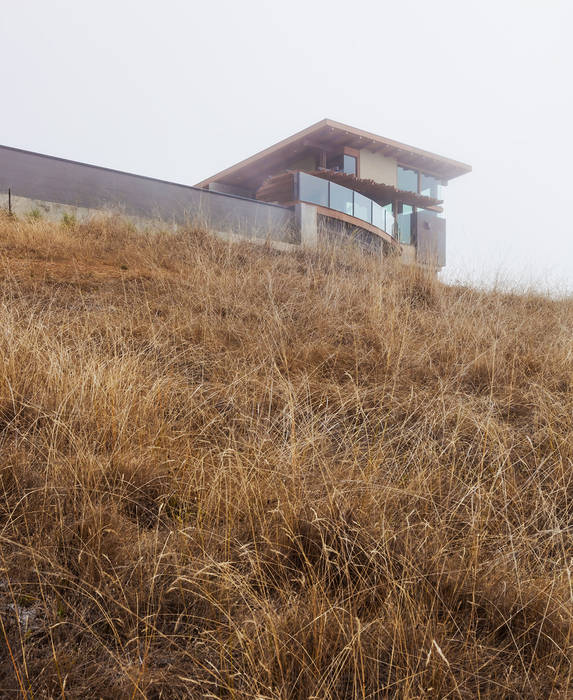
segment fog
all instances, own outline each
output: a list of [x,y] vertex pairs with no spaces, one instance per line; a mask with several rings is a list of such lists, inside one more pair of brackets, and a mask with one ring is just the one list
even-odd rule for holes
[[79,0],[2,0],[0,15],[0,143],[179,182],[192,184],[325,117],[472,164],[473,173],[452,181],[446,191],[448,262],[443,279],[488,284],[498,279],[507,284],[532,285],[557,292],[573,290],[573,228],[570,215],[570,184],[573,50],[570,36],[573,19],[573,4],[566,0],[447,0],[355,1],[281,2],[219,0],[215,3],[175,0],[100,0],[96,3]]

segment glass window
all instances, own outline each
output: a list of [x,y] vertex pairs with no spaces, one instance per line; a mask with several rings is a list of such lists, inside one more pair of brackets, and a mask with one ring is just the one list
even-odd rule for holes
[[368,198],[357,192],[354,192],[354,216],[363,220],[367,222],[371,223],[372,219],[371,209],[372,201]]
[[413,231],[413,208],[412,206],[400,203],[398,207],[398,215],[397,219],[398,223],[399,237],[400,242],[407,244],[411,244]]
[[328,207],[328,181],[302,172],[299,172],[299,200]]
[[397,188],[400,190],[414,192],[418,193],[418,173],[416,170],[405,168],[401,166],[398,166],[397,171]]
[[332,182],[330,184],[330,208],[334,209],[352,216],[353,214],[353,191],[347,188]]
[[442,201],[443,197],[441,181],[437,178],[431,175],[421,173],[421,188],[420,193],[425,196],[431,197]]
[[340,154],[338,155],[329,157],[326,164],[328,169],[339,171],[349,174],[356,175],[357,173],[357,158],[353,156],[344,154]]
[[350,155],[344,154],[343,159],[343,172],[348,174],[357,175],[357,161],[356,157]]

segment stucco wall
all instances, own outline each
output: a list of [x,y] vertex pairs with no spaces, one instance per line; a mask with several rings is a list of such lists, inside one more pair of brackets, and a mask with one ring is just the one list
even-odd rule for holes
[[360,177],[366,179],[371,179],[375,181],[396,186],[397,182],[397,164],[395,159],[389,158],[384,156],[380,153],[374,153],[367,149],[360,150]]

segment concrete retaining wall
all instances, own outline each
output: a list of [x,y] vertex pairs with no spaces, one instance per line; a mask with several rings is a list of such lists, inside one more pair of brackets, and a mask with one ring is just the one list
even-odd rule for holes
[[35,210],[49,218],[61,217],[64,212],[71,212],[79,218],[92,212],[109,209],[120,211],[131,217],[155,220],[176,224],[198,223],[214,231],[247,238],[257,238],[290,243],[300,243],[293,209],[196,188],[7,147],[0,146],[0,206],[7,207],[10,188],[14,213],[24,213]]

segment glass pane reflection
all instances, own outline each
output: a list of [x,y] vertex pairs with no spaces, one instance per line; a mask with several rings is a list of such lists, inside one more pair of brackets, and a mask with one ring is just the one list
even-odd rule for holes
[[372,200],[357,192],[354,192],[354,216],[363,220],[367,222],[371,223],[371,210]]
[[330,184],[330,208],[347,214],[353,216],[353,191],[347,188],[332,182]]
[[343,172],[348,174],[357,175],[357,161],[356,157],[344,154],[343,159]]
[[329,181],[301,172],[299,182],[299,196],[300,200],[328,207],[328,189]]

